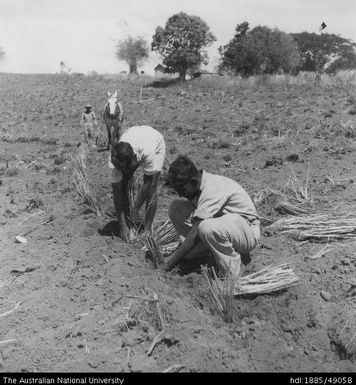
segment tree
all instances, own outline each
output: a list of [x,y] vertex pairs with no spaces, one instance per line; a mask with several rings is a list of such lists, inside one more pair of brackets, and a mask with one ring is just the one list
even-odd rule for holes
[[71,68],[65,65],[64,61],[60,61],[60,73],[63,74],[70,74],[71,70]]
[[334,34],[320,34],[304,32],[292,34],[293,39],[297,42],[300,55],[300,60],[298,69],[302,71],[321,71],[323,68],[327,73],[332,73],[338,70],[356,68],[356,44],[350,40],[341,37]]
[[294,70],[298,63],[299,57],[297,45],[289,35],[277,29],[272,30],[265,26],[258,26],[250,31],[248,21],[237,25],[234,36],[227,45],[218,47],[219,52],[221,56],[220,70],[227,70],[235,74],[240,74],[244,76],[249,76],[255,74],[274,73],[278,71],[288,72]]
[[197,16],[190,16],[183,12],[174,15],[169,18],[166,23],[165,28],[158,26],[153,37],[151,49],[161,55],[163,59],[163,64],[167,67],[169,72],[179,72],[180,80],[185,80],[187,71],[199,67],[202,63],[207,64],[208,60],[207,53],[205,48],[213,43],[216,39],[210,31],[208,26],[202,19]]
[[6,55],[5,52],[1,46],[0,48],[0,61],[5,59]]
[[126,62],[129,66],[129,72],[136,74],[138,66],[142,64],[144,60],[149,57],[149,47],[147,42],[144,38],[140,37],[136,37],[128,36],[128,38],[118,42],[116,55],[118,59]]
[[240,74],[244,75],[251,74],[256,66],[255,60],[253,59],[253,55],[249,52],[248,47],[246,34],[249,28],[249,22],[243,22],[242,24],[238,24],[235,29],[235,33],[234,37],[227,45],[218,47],[218,50],[221,56],[221,62],[219,66],[219,70],[227,70],[237,75]]

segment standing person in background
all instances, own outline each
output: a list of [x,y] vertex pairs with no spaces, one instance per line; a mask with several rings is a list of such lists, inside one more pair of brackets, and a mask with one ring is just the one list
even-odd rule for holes
[[184,241],[162,266],[162,270],[170,270],[184,258],[190,259],[205,250],[210,250],[215,258],[220,274],[226,274],[229,270],[235,278],[239,276],[241,265],[241,255],[246,255],[257,246],[260,238],[260,221],[253,202],[247,192],[235,181],[226,177],[212,174],[204,170],[198,170],[192,161],[188,157],[180,155],[171,165],[168,172],[168,182],[182,198],[174,200],[169,209],[169,216],[178,234],[184,237]]
[[92,143],[94,138],[94,125],[96,130],[98,130],[97,120],[95,114],[92,110],[92,106],[88,103],[85,107],[85,111],[82,114],[81,120],[80,123],[84,136],[85,140],[85,143],[88,145]]
[[[134,224],[139,223],[139,212],[141,207],[145,204],[145,212],[144,231],[151,232],[153,220],[157,209],[157,188],[165,157],[165,142],[161,133],[149,126],[134,126],[127,129],[122,135],[118,143],[113,143],[111,151],[111,158],[109,161],[109,166],[112,170],[112,181],[114,204],[117,217],[119,224],[119,235],[124,241],[129,242],[129,228],[128,221]],[[128,194],[128,185],[136,170],[139,166],[143,166],[143,183],[140,188],[132,208],[130,209]]]

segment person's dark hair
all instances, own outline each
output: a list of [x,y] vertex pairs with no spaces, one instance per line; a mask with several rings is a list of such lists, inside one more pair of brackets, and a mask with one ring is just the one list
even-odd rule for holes
[[167,177],[169,185],[174,188],[174,187],[181,186],[188,182],[193,178],[199,178],[199,171],[191,160],[187,156],[183,155],[179,155],[176,160],[172,162],[169,168]]
[[134,152],[132,147],[129,143],[125,142],[117,142],[119,143],[115,143],[112,147],[111,156],[111,161],[114,166],[118,166],[120,162],[121,163],[126,162],[129,164],[131,163],[134,157]]

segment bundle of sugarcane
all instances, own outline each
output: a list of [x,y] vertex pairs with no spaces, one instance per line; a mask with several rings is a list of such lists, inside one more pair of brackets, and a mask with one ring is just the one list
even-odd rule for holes
[[145,234],[144,239],[145,244],[146,246],[147,252],[152,260],[154,264],[155,268],[156,268],[161,264],[165,261],[164,260],[161,251],[160,246],[157,240],[154,236],[153,234]]
[[268,266],[255,273],[239,278],[236,282],[234,289],[234,295],[239,295],[256,293],[268,293],[284,289],[296,283],[300,278],[295,274],[293,266],[288,262],[282,262],[277,264]]
[[[134,205],[141,183],[141,178],[136,172],[130,179],[127,186],[127,191],[129,208],[129,212],[132,213]],[[140,233],[143,228],[144,222],[144,218],[135,223],[128,218],[128,224],[130,228],[130,241],[135,241],[139,240],[144,242],[144,239],[141,240]]]
[[293,237],[299,240],[311,240],[328,241],[342,239],[351,239],[356,238],[356,210],[351,210],[348,212],[341,212],[333,214],[317,214],[306,216],[291,217],[278,220],[265,229],[269,232],[280,232],[291,233]]
[[128,183],[127,189],[128,195],[129,204],[130,212],[132,211],[135,200],[138,193],[139,188],[140,184],[140,176],[135,173],[130,179]]
[[205,266],[201,266],[202,275],[205,282],[207,286],[210,299],[222,317],[225,322],[232,322],[232,315],[234,294],[234,290],[236,283],[236,279],[229,271],[223,279],[218,278],[216,273],[214,267],[211,268],[211,273],[209,273],[209,269]]
[[171,254],[179,245],[178,235],[173,224],[168,220],[167,220],[157,228],[154,232],[154,237],[157,239],[162,255],[167,256]]
[[318,214],[314,215],[306,216],[307,215],[289,217],[280,219],[276,221],[266,228],[265,230],[273,233],[276,232],[282,232],[299,231],[304,230],[310,228],[318,223],[325,223],[328,216],[324,214]]
[[162,255],[167,256],[168,256],[174,252],[176,250],[180,243],[179,241],[175,241],[177,242],[172,242],[166,245],[161,245],[161,249]]
[[282,214],[287,214],[296,215],[307,214],[308,211],[296,205],[291,203],[287,197],[282,193],[278,191],[270,189],[268,189],[259,193],[254,200],[256,204],[267,204],[273,208],[273,209]]
[[288,214],[295,215],[306,214],[308,213],[307,210],[301,208],[297,206],[292,204],[289,202],[285,200],[280,200],[282,201],[278,201],[274,207],[274,209],[278,212],[282,214]]
[[349,226],[343,226],[343,227],[339,225],[335,227],[316,229],[312,229],[309,231],[303,231],[295,235],[295,239],[299,241],[307,241],[312,240],[324,242],[327,242],[335,240],[352,239],[356,239],[356,224]]
[[73,182],[76,187],[79,194],[84,200],[86,205],[95,213],[99,216],[103,215],[102,214],[102,210],[100,202],[98,198],[94,192],[92,187],[89,181],[86,171],[85,158],[85,154],[79,153],[77,157],[73,159],[73,171],[74,177]]
[[282,262],[277,264],[268,266],[257,272],[247,275],[247,276],[235,278],[230,272],[222,279],[218,278],[213,267],[212,270],[212,277],[208,273],[208,269],[202,266],[203,277],[208,285],[209,291],[213,301],[222,315],[229,311],[231,308],[231,303],[233,296],[248,294],[259,294],[268,293],[281,290],[289,287],[297,282],[299,278],[295,273],[291,264],[287,262]]
[[159,241],[160,245],[163,246],[168,245],[173,242],[176,242],[178,238],[178,235],[173,224],[168,220],[167,220],[158,227],[154,232],[156,237]]
[[[178,235],[172,223],[168,220],[157,227],[153,232],[153,237],[158,245],[159,245],[161,254],[165,256],[169,255],[177,248],[179,244]],[[148,250],[146,245],[142,250]]]

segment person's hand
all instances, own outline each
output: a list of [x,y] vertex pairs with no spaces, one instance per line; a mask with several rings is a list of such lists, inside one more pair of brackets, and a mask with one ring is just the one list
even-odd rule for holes
[[167,261],[163,263],[158,266],[161,271],[165,271],[165,272],[169,271],[174,267],[170,262],[170,260],[167,260]]
[[161,264],[157,267],[162,271],[166,272],[170,270],[171,270],[171,268],[168,263],[169,262],[165,262]]

